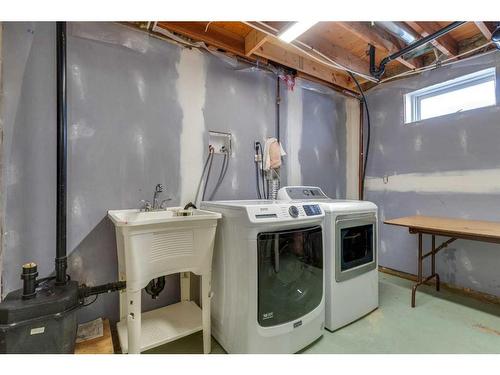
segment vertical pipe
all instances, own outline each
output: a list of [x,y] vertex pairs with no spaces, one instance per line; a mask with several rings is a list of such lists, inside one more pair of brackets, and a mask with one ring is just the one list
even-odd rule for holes
[[360,115],[359,138],[359,161],[358,172],[359,176],[358,183],[358,188],[359,190],[358,195],[360,200],[364,199],[364,185],[363,181],[364,169],[364,105],[362,101],[360,101]]
[[280,104],[281,100],[280,93],[280,78],[278,75],[276,78],[276,131],[277,137],[278,142],[280,142]]
[[[0,238],[4,239],[4,217],[3,213],[4,201],[4,193],[1,188],[3,185],[3,178],[2,180],[3,172],[3,151],[0,154],[0,214],[0,234]],[[3,24],[4,23],[0,22],[0,92],[3,97],[3,74],[2,76],[3,68]],[[0,303],[2,300],[2,287],[3,283],[1,282],[2,278],[3,266],[3,242],[4,241],[0,240]],[[3,150],[3,128],[0,124],[0,150]]]
[[66,284],[66,271],[67,267],[66,248],[66,206],[67,202],[66,191],[67,169],[67,92],[66,69],[66,22],[56,22],[56,59],[57,69],[56,73],[57,81],[57,180],[56,235],[56,257],[55,261],[56,277],[56,285],[62,285]]

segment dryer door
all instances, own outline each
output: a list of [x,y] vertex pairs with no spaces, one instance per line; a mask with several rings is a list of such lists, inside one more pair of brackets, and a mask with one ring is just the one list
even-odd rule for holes
[[310,312],[321,303],[323,291],[323,254],[322,231],[321,226],[284,231],[259,233],[257,240],[258,262],[258,323],[265,328],[297,320]]
[[345,281],[372,270],[376,268],[376,218],[374,214],[355,216],[339,216],[336,221],[335,228],[335,277],[337,282]]

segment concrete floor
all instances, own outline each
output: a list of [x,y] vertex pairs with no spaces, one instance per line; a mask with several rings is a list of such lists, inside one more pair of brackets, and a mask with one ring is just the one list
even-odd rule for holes
[[[417,306],[414,310],[409,306],[411,281],[380,273],[380,307],[369,315],[333,333],[325,331],[324,336],[300,352],[309,354],[360,353],[500,353],[500,305],[482,302],[444,290],[438,293],[429,286],[422,286],[417,293]],[[202,353],[202,337],[200,332],[171,343],[152,349],[146,353],[162,353],[189,354]],[[212,353],[225,353],[220,345],[212,338]]]

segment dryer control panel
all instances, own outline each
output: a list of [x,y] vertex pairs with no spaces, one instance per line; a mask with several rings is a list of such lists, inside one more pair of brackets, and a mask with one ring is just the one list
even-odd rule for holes
[[317,200],[330,199],[319,187],[303,186],[293,186],[291,187],[285,187],[281,188],[278,192],[278,200]]

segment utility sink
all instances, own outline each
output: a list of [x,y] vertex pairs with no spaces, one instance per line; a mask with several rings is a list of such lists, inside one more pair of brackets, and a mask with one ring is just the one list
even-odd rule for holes
[[[162,210],[144,211],[136,209],[112,210],[107,212],[115,227],[118,257],[119,279],[127,282],[126,292],[120,294],[120,321],[117,326],[122,349],[126,352],[137,353],[192,333],[204,327],[204,336],[208,335],[205,351],[209,351],[210,346],[209,323],[209,305],[204,309],[203,325],[201,311],[196,304],[188,301],[182,301],[178,304],[170,305],[155,312],[141,313],[141,291],[152,279],[176,273],[192,272],[203,277],[205,294],[209,296],[212,257],[217,223],[222,214],[196,209],[187,211],[179,207]],[[205,304],[210,300],[206,296]]]
[[163,210],[143,211],[136,209],[114,210],[108,211],[108,215],[114,224],[116,234],[120,280],[127,280],[127,288],[141,289],[145,287],[151,279],[170,274],[190,270],[195,273],[197,269],[205,268],[205,264],[212,255],[217,220],[221,218],[221,214],[203,210],[195,209],[189,210],[189,216],[181,216],[187,212],[179,207],[174,207]]
[[[187,222],[210,219],[217,219],[221,217],[221,215],[217,213],[197,209],[189,210],[184,210],[179,207],[172,208],[150,211],[145,211],[136,209],[114,210],[108,211],[108,215],[115,225],[116,226],[133,226],[142,225],[165,224],[176,222]],[[189,214],[189,216],[184,215]]]

